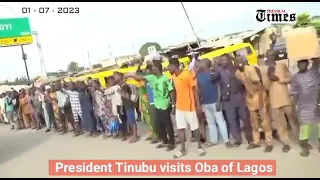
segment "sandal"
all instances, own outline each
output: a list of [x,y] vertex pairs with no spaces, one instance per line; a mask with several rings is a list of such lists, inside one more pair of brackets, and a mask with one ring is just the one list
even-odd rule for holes
[[150,141],[151,144],[155,144],[159,142],[158,139],[154,138]]
[[170,145],[170,143],[167,147],[166,151],[173,151],[171,150],[175,149],[176,146],[174,145]]
[[211,142],[207,142],[206,144],[205,142],[205,147],[207,148],[217,145],[217,144]]
[[72,136],[75,137],[85,134],[84,133],[83,131],[82,131],[77,133],[76,133]]
[[168,146],[168,144],[160,143],[162,144],[157,145],[156,148],[158,149],[163,148]]
[[199,149],[198,150],[198,154],[199,156],[203,156],[207,153],[201,148]]
[[128,142],[131,143],[135,143],[139,141],[139,137],[134,138],[136,139],[132,139]]
[[182,157],[186,155],[188,153],[185,151],[180,151],[182,150],[175,152],[173,157],[175,158],[173,159],[177,159]]

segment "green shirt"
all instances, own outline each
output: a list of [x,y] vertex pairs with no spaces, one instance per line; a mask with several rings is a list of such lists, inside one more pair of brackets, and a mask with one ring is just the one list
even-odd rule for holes
[[14,108],[13,103],[10,97],[5,97],[5,106],[6,110],[5,108],[6,112],[12,112],[13,110],[13,106]]
[[173,85],[172,84],[167,77],[168,76],[162,75],[161,77],[157,77],[157,76],[151,74],[151,75],[144,76],[148,83],[150,83],[151,86],[153,91],[154,97],[154,104],[157,109],[165,110],[168,109],[168,108],[170,104],[170,93],[173,89]]

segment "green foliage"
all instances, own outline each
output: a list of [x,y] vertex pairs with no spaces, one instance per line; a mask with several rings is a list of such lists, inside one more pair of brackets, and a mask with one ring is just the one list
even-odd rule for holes
[[297,16],[297,22],[294,26],[294,28],[301,27],[303,27],[314,26],[317,31],[318,36],[320,36],[320,20],[314,17],[313,18],[307,13],[302,13]]
[[77,62],[73,61],[72,60],[68,66],[68,71],[71,72],[75,72],[79,71],[79,66]]
[[93,69],[103,68],[101,67],[104,67],[100,64],[94,64],[92,65]]
[[21,78],[16,77],[14,81],[5,80],[5,81],[0,83],[0,85],[10,85],[8,86],[13,85],[27,85],[28,83],[28,81],[26,77],[19,77]]
[[152,46],[155,46],[156,51],[162,50],[161,49],[161,47],[158,43],[154,42],[148,42],[143,45],[141,47],[139,51],[139,55],[140,53],[141,57],[144,57],[149,54],[148,52],[148,48]]

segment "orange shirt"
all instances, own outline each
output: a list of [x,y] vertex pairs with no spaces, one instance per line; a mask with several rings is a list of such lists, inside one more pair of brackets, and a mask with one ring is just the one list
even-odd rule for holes
[[189,111],[187,112],[195,111],[195,101],[192,88],[195,87],[196,87],[196,80],[194,74],[187,70],[183,70],[178,76],[174,75],[172,77],[174,84],[176,92],[176,109],[182,111]]

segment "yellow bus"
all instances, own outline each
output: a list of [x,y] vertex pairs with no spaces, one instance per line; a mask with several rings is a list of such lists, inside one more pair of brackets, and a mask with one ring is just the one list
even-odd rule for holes
[[[257,65],[258,63],[257,53],[253,47],[250,43],[241,43],[232,45],[219,49],[213,50],[210,52],[200,55],[200,59],[206,58],[210,59],[210,60],[216,57],[220,56],[224,54],[228,54],[234,57],[238,55],[241,55],[246,57],[250,65]],[[134,72],[137,70],[137,66],[133,66],[133,67],[114,69],[90,74],[82,75],[75,78],[85,81],[89,76],[93,79],[98,79],[103,87],[106,87],[106,83],[105,78],[112,76],[114,71],[116,71],[121,72],[125,74],[129,72]],[[184,67],[184,69],[187,69],[191,60],[188,56],[181,58],[179,58],[180,64],[180,65]],[[167,69],[169,63],[168,61],[162,63],[165,74],[170,78],[171,78],[171,76]],[[127,79],[127,83],[135,85],[140,85],[140,83],[132,79]],[[142,70],[146,68],[146,64],[140,67]],[[67,80],[71,80],[74,78],[70,78]]]
[[[100,83],[103,87],[106,87],[106,83],[105,78],[106,78],[113,75],[113,72],[117,71],[125,74],[129,72],[136,72],[138,66],[134,66],[132,67],[125,68],[119,69],[115,69],[102,72],[100,72],[92,74],[88,74],[80,77],[82,81],[83,80],[84,80],[89,77],[90,77],[93,79],[98,79]],[[184,57],[179,59],[181,66],[185,67],[183,68],[188,68],[189,62],[190,64],[190,60],[188,57]],[[169,72],[168,73],[167,68],[169,64],[168,60],[167,62],[162,63],[165,74],[170,78],[171,78],[171,76]],[[139,86],[140,84],[139,82],[132,79],[128,79],[127,82],[128,83],[130,84]],[[146,68],[146,65],[142,65],[141,67],[141,71],[142,70]]]
[[204,54],[200,56],[201,59],[205,58],[212,59],[216,57],[220,56],[224,54],[228,54],[234,57],[238,55],[241,55],[247,58],[249,65],[256,65],[258,64],[258,60],[257,53],[253,47],[250,43],[238,43],[240,44],[236,44],[225,47],[220,49],[214,50],[208,53]]

